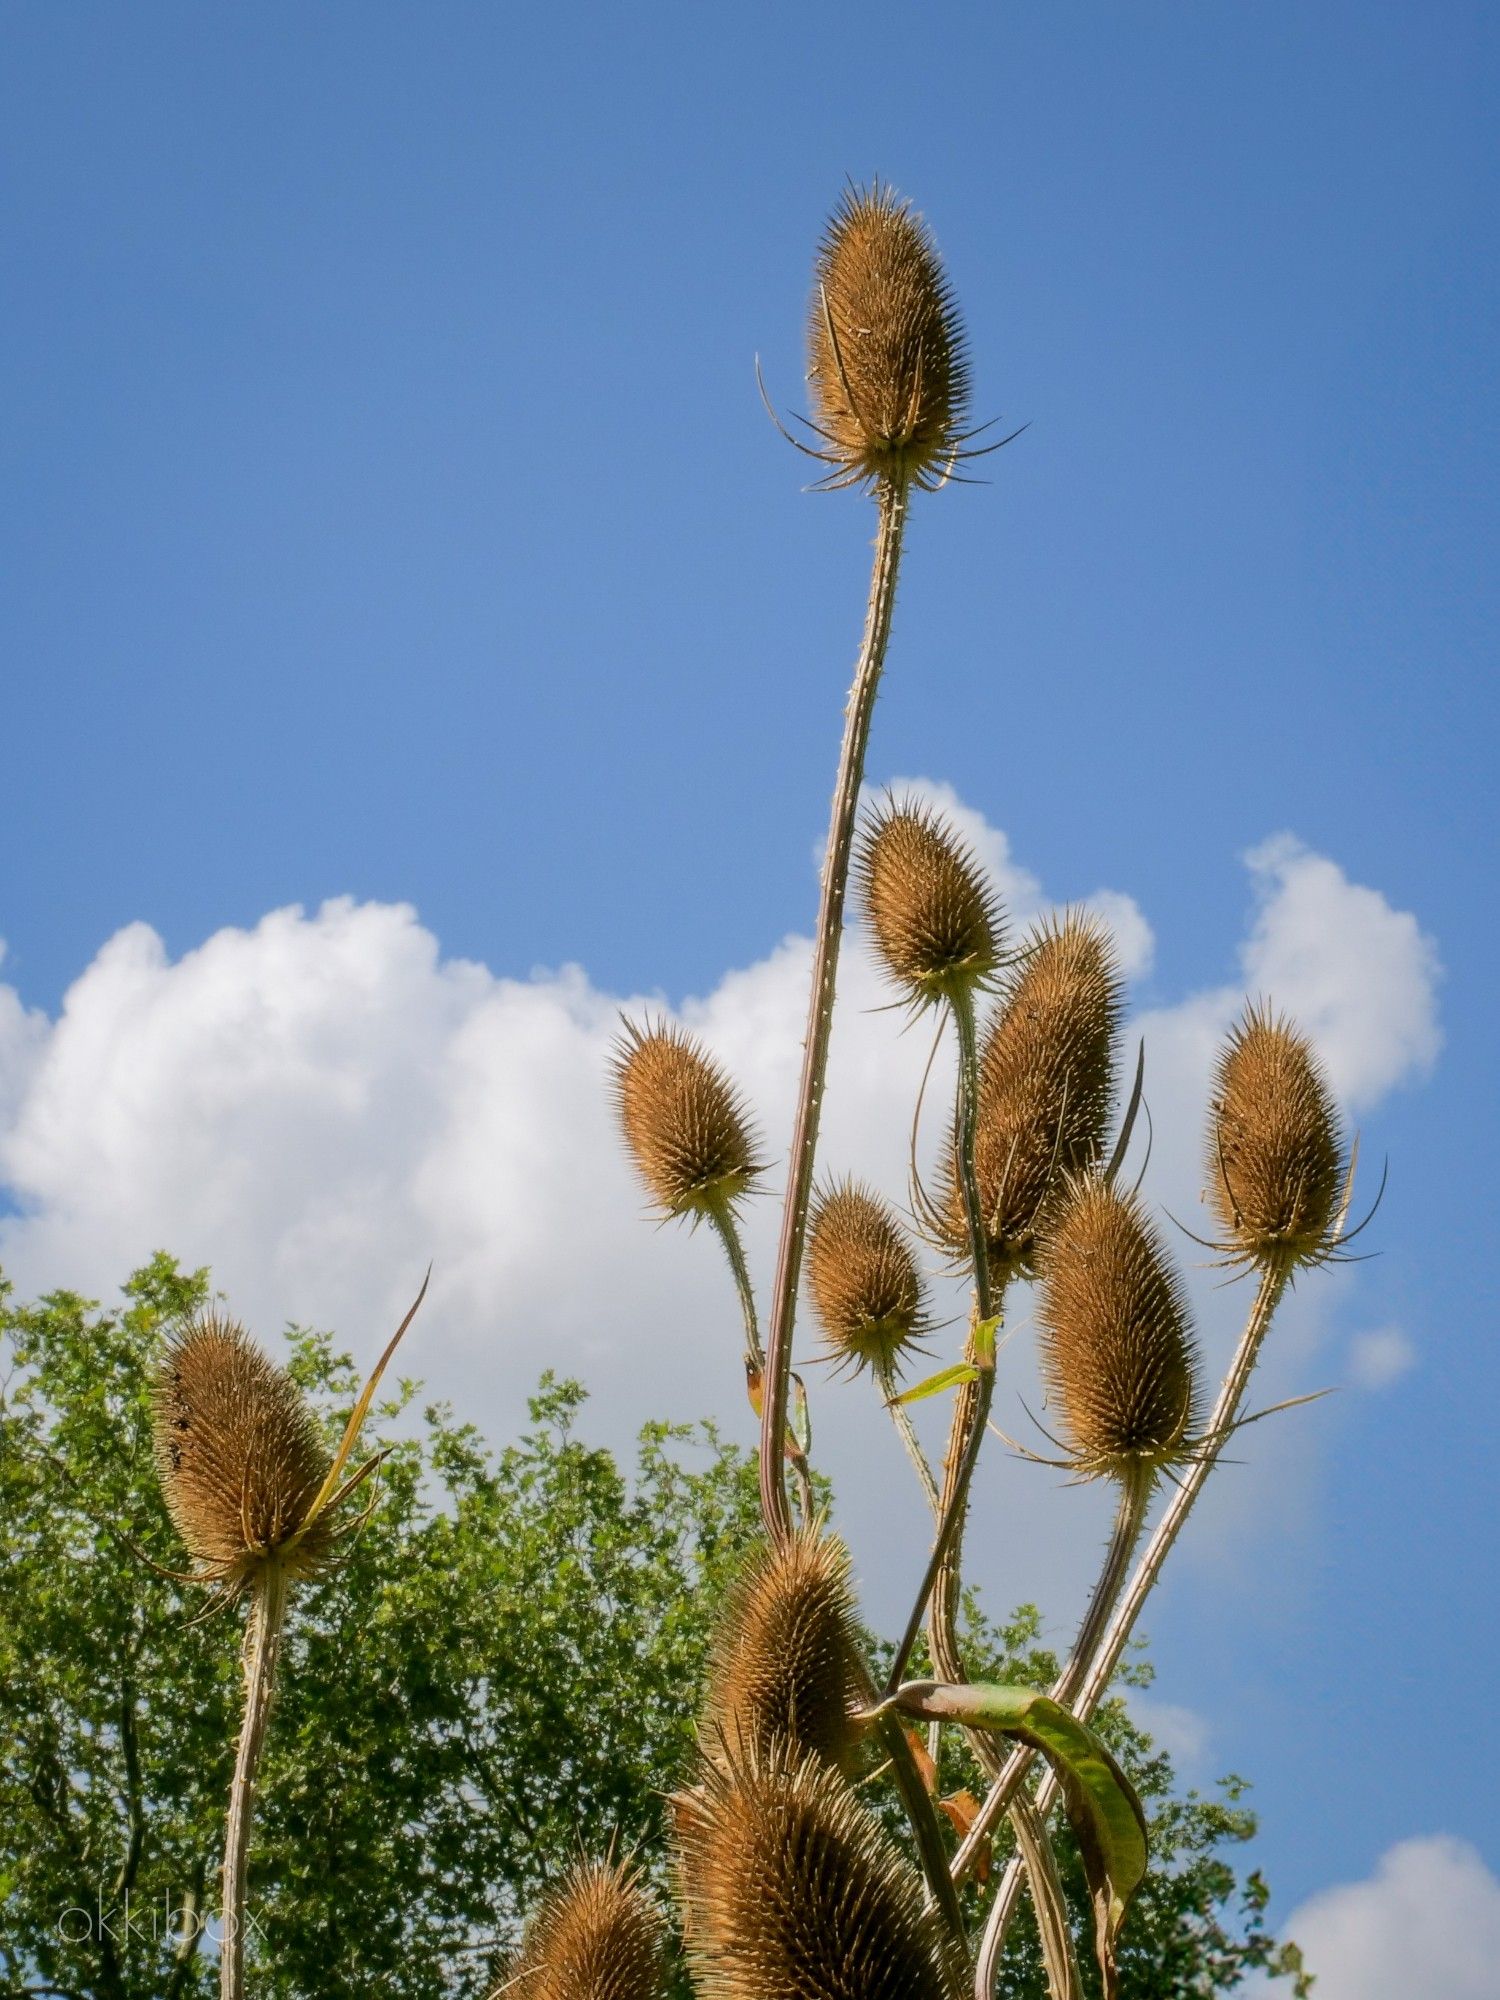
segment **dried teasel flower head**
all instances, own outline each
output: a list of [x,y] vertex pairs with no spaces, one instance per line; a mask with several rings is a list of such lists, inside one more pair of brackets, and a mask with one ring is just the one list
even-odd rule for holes
[[957,1985],[934,1915],[924,1909],[920,1879],[837,1771],[813,1757],[798,1761],[782,1745],[765,1758],[749,1757],[706,1770],[700,1786],[675,1798],[681,1897],[695,1992],[704,2000],[886,2000],[956,2000]]
[[778,1741],[842,1767],[850,1763],[858,1737],[854,1598],[848,1554],[842,1543],[813,1525],[780,1544],[766,1544],[751,1556],[729,1595],[716,1630],[700,1736],[710,1761],[765,1755]]
[[665,1923],[661,1911],[630,1865],[586,1862],[579,1862],[546,1898],[528,1925],[520,1955],[490,1999],[505,1995],[512,2000],[659,2000],[664,1988]]
[[204,1576],[237,1591],[268,1558],[284,1550],[290,1574],[309,1575],[321,1566],[338,1535],[325,1513],[308,1523],[331,1462],[311,1412],[288,1372],[274,1364],[238,1324],[211,1311],[194,1318],[171,1342],[157,1370],[153,1391],[154,1454],[163,1495],[175,1526]]
[[925,221],[907,203],[877,181],[869,190],[849,187],[829,223],[817,256],[809,322],[809,377],[814,403],[814,426],[836,468],[829,484],[914,483],[930,489],[943,483],[963,442],[962,422],[969,386],[963,330],[951,288]]
[[903,1359],[916,1348],[927,1326],[922,1282],[910,1240],[886,1202],[863,1185],[848,1179],[815,1195],[807,1242],[807,1277],[814,1310],[825,1337],[827,1357],[854,1374],[868,1369],[883,1383],[899,1372]]
[[[1101,1157],[1113,1106],[1115,1065],[1124,986],[1109,934],[1094,917],[1074,911],[1038,926],[1020,951],[981,1049],[976,1148],[976,1172],[992,1269],[997,1276],[1031,1269],[1047,1200],[1066,1174],[1088,1171]],[[955,1151],[949,1149],[936,1206],[925,1217],[939,1241],[957,1256],[966,1255],[969,1241]]]
[[971,995],[991,980],[1001,961],[1003,928],[998,902],[973,853],[939,813],[918,801],[886,801],[865,820],[853,869],[877,953],[885,972],[906,999],[920,1007]]
[[1207,1164],[1208,1196],[1225,1233],[1221,1247],[1229,1256],[1256,1264],[1287,1267],[1323,1261],[1336,1250],[1347,1187],[1349,1161],[1330,1087],[1309,1041],[1284,1018],[1252,1005],[1231,1032],[1218,1061],[1213,1087]]
[[1075,1469],[1088,1476],[1110,1476],[1124,1480],[1191,1454],[1198,1394],[1196,1349],[1181,1284],[1139,1200],[1097,1174],[1067,1180],[1040,1248],[1038,1316],[1042,1370]]
[[629,1151],[655,1205],[666,1215],[727,1215],[752,1188],[764,1169],[741,1095],[719,1065],[687,1034],[663,1022],[641,1026],[627,1020],[613,1054],[614,1087],[619,1118]]

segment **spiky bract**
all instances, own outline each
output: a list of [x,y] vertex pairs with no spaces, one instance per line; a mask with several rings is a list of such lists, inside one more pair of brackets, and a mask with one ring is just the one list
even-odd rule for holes
[[920,1007],[974,992],[995,974],[1002,953],[1002,920],[996,898],[971,850],[937,811],[919,802],[887,802],[867,819],[854,860],[855,874],[878,956],[886,973],[905,997]]
[[870,1368],[882,1382],[898,1372],[904,1355],[918,1342],[926,1324],[923,1286],[911,1242],[887,1203],[863,1185],[849,1179],[815,1196],[810,1220],[807,1253],[808,1284],[815,1312],[824,1333],[828,1358],[856,1373]]
[[854,1599],[848,1553],[843,1544],[813,1526],[778,1544],[768,1544],[753,1552],[727,1599],[715,1635],[701,1733],[705,1755],[715,1760],[767,1755],[778,1741],[841,1766],[849,1764],[859,1735],[854,1716],[858,1698]]
[[1226,1233],[1225,1249],[1251,1262],[1290,1265],[1318,1261],[1333,1248],[1347,1169],[1345,1148],[1330,1088],[1309,1041],[1287,1021],[1264,1008],[1250,1007],[1231,1033],[1218,1061],[1213,1089],[1207,1168],[1209,1198]]
[[308,1528],[309,1513],[331,1463],[308,1405],[287,1372],[273,1363],[237,1323],[210,1311],[195,1318],[170,1344],[157,1370],[153,1395],[154,1452],[163,1495],[176,1528],[203,1573],[235,1590],[248,1582],[260,1565],[305,1530],[287,1562],[291,1574],[309,1574],[321,1564],[336,1536],[325,1514]]
[[[1122,979],[1108,933],[1092,916],[1071,913],[1039,926],[1019,955],[981,1050],[975,1165],[991,1268],[997,1277],[1031,1268],[1048,1196],[1068,1173],[1081,1173],[1098,1164],[1113,1106],[1115,1057],[1122,1001]],[[940,1239],[958,1255],[966,1254],[969,1240],[956,1154],[949,1151],[934,1221]]]
[[809,319],[809,374],[816,428],[842,469],[843,483],[940,484],[957,452],[968,387],[963,331],[952,291],[926,223],[908,204],[878,182],[869,189],[849,188],[831,219],[818,251]]
[[655,1204],[667,1215],[727,1214],[752,1187],[762,1171],[762,1163],[742,1097],[724,1072],[693,1037],[666,1023],[640,1025],[626,1022],[612,1059],[617,1108],[628,1149]]
[[700,2000],[954,2000],[955,1990],[936,1919],[924,1909],[920,1879],[837,1771],[813,1758],[797,1761],[782,1748],[765,1759],[748,1758],[707,1770],[699,1787],[676,1798],[680,1882],[688,1948]]
[[1196,1350],[1181,1284],[1138,1198],[1093,1175],[1068,1180],[1040,1248],[1037,1314],[1043,1375],[1078,1470],[1127,1478],[1134,1470],[1165,1465],[1190,1448],[1197,1399]]
[[631,1866],[583,1861],[575,1865],[561,1883],[549,1893],[527,1927],[521,1953],[496,1992],[517,2000],[659,2000],[664,1989],[663,1966],[667,1929],[660,1909]]

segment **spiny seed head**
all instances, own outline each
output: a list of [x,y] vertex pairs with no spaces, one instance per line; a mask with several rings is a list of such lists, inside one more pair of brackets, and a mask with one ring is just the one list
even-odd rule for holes
[[919,1878],[838,1772],[814,1758],[797,1761],[783,1746],[766,1758],[748,1758],[707,1770],[699,1787],[675,1799],[686,1940],[699,2000],[953,2000],[956,1990],[935,1918],[925,1910]]
[[[172,1520],[194,1559],[211,1575],[236,1588],[249,1580],[260,1564],[302,1530],[331,1463],[312,1414],[290,1376],[267,1357],[238,1324],[211,1311],[196,1317],[169,1345],[157,1371],[153,1391],[154,1454],[163,1494]],[[290,1564],[300,1574],[312,1573],[327,1555],[335,1531],[322,1515],[298,1545]]]
[[752,1555],[729,1596],[718,1625],[712,1655],[701,1737],[710,1760],[766,1754],[778,1740],[841,1766],[850,1762],[858,1734],[853,1715],[857,1704],[854,1601],[848,1554],[842,1543],[811,1528],[780,1544],[765,1545]]
[[996,898],[972,852],[940,814],[920,802],[886,803],[866,821],[855,859],[855,874],[878,955],[890,979],[918,1007],[970,993],[994,976],[1002,953],[1002,920]]
[[496,1992],[521,2000],[659,2000],[664,1988],[665,1925],[661,1911],[629,1865],[579,1862],[546,1898],[529,1924],[519,1957]]
[[[1124,987],[1109,935],[1095,918],[1074,912],[1038,927],[1019,956],[981,1050],[975,1166],[992,1267],[997,1274],[1030,1269],[1049,1194],[1064,1175],[1093,1168],[1101,1156],[1113,1104],[1115,1058]],[[962,1255],[969,1247],[956,1154],[951,1150],[945,1165],[939,1211],[940,1236],[948,1248]]]
[[1309,1042],[1285,1019],[1252,1005],[1232,1031],[1218,1061],[1213,1089],[1207,1172],[1210,1199],[1227,1234],[1227,1247],[1253,1262],[1293,1265],[1316,1260],[1328,1251],[1342,1199],[1347,1163],[1344,1143],[1329,1084]]
[[845,483],[940,484],[956,449],[969,387],[963,333],[957,306],[927,225],[908,203],[877,182],[868,190],[849,188],[827,227],[816,261],[809,324],[809,375],[817,429],[845,472]]
[[1180,1282],[1139,1201],[1093,1174],[1066,1182],[1039,1253],[1040,1289],[1037,1311],[1043,1373],[1080,1471],[1126,1478],[1134,1470],[1170,1463],[1190,1440],[1197,1400],[1196,1351]]
[[616,1103],[627,1146],[654,1202],[666,1215],[726,1214],[753,1186],[763,1169],[742,1097],[721,1068],[692,1037],[665,1022],[640,1026],[627,1021],[612,1057]]
[[891,1377],[926,1328],[923,1286],[909,1238],[886,1203],[863,1185],[849,1179],[816,1196],[811,1214],[807,1248],[807,1276],[814,1309],[825,1336],[828,1356],[856,1373],[869,1368],[881,1382]]

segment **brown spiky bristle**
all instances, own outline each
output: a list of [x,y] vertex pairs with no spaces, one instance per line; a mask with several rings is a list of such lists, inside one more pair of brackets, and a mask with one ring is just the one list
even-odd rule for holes
[[546,1898],[528,1926],[521,1953],[497,1991],[518,2000],[661,2000],[666,1930],[661,1911],[630,1866],[580,1861]]
[[859,1732],[853,1718],[857,1703],[854,1600],[849,1558],[843,1544],[812,1527],[783,1543],[763,1546],[751,1556],[728,1597],[716,1628],[701,1733],[705,1754],[712,1759],[767,1754],[778,1740],[842,1766],[851,1759]]
[[763,1167],[742,1098],[718,1064],[687,1033],[663,1023],[641,1027],[627,1022],[613,1055],[616,1106],[628,1148],[654,1202],[665,1214],[725,1214],[751,1189]]
[[828,1357],[856,1372],[869,1368],[883,1381],[898,1370],[903,1356],[919,1338],[926,1325],[923,1288],[911,1242],[887,1204],[864,1186],[849,1179],[814,1198],[807,1247],[808,1284],[816,1316],[824,1333]]
[[1168,1464],[1190,1438],[1197,1399],[1196,1350],[1180,1282],[1137,1198],[1114,1190],[1102,1177],[1090,1176],[1067,1182],[1040,1248],[1038,1315],[1042,1371],[1063,1430],[1080,1470],[1126,1476],[1132,1468]]
[[1231,1032],[1216,1069],[1206,1169],[1209,1195],[1232,1248],[1253,1261],[1292,1264],[1314,1260],[1327,1250],[1341,1204],[1347,1163],[1340,1124],[1328,1082],[1309,1042],[1286,1020],[1252,1006]]
[[783,1750],[707,1771],[699,1787],[675,1799],[681,1895],[695,1991],[704,2000],[952,2000],[956,1990],[935,1918],[925,1910],[919,1878],[838,1772],[814,1758],[796,1761]]
[[816,262],[809,325],[809,375],[817,429],[851,481],[939,484],[955,452],[969,387],[963,331],[953,295],[925,221],[903,200],[877,182],[870,190],[849,188],[829,222]]
[[[169,1345],[156,1373],[153,1397],[154,1452],[162,1490],[172,1521],[195,1560],[232,1585],[245,1581],[264,1558],[285,1545],[304,1525],[331,1463],[310,1410],[287,1372],[274,1364],[235,1322],[209,1311],[192,1321]],[[298,1545],[293,1564],[303,1574],[316,1568],[330,1547],[334,1532],[322,1516]]]
[[[1085,914],[1071,913],[1038,929],[1021,953],[981,1052],[976,1146],[976,1172],[992,1268],[998,1275],[1030,1268],[1047,1198],[1065,1173],[1082,1173],[1099,1162],[1110,1121],[1123,986],[1117,960],[1104,926]],[[965,1254],[969,1240],[955,1153],[946,1160],[938,1214],[942,1241],[955,1253]]]
[[919,803],[887,804],[867,819],[855,857],[855,874],[878,956],[889,977],[908,999],[923,1005],[972,991],[993,975],[1001,959],[1002,925],[997,901],[970,849],[937,812]]

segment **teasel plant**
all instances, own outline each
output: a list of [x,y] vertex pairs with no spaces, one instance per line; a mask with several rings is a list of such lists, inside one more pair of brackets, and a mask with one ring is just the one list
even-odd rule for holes
[[[725,1252],[741,1308],[745,1372],[760,1423],[759,1477],[765,1537],[724,1606],[708,1675],[695,1773],[674,1800],[683,1937],[698,1991],[712,2000],[838,2000],[857,1994],[995,2000],[1008,1924],[1029,1885],[1052,2000],[1080,2000],[1083,1986],[1049,1822],[1060,1798],[1085,1872],[1102,1992],[1116,1994],[1119,1937],[1148,1862],[1145,1817],[1127,1777],[1090,1724],[1167,1555],[1226,1440],[1245,1424],[1249,1381],[1275,1312],[1298,1274],[1347,1256],[1354,1155],[1310,1043],[1265,1004],[1250,1006],[1227,1040],[1215,1073],[1206,1156],[1211,1255],[1257,1285],[1247,1325],[1208,1412],[1184,1285],[1128,1164],[1144,1111],[1145,1049],[1124,1092],[1124,979],[1106,928],[1082,909],[1042,919],[1017,940],[987,874],[953,822],[920,798],[867,797],[865,761],[913,497],[969,480],[967,461],[1012,442],[968,424],[968,353],[954,295],[924,220],[879,182],[846,190],[816,254],[808,328],[810,413],[796,437],[761,391],[783,435],[822,466],[817,489],[862,491],[875,501],[874,564],[837,767],[814,934],[808,1014],[764,1330],[740,1227],[743,1205],[764,1191],[768,1165],[739,1087],[700,1042],[663,1020],[627,1021],[613,1053],[615,1103],[624,1140],[658,1217],[708,1224]],[[1114,1491],[1115,1523],[1065,1665],[1051,1689],[998,1685],[970,1677],[956,1629],[974,1473],[986,1440],[996,1437],[1020,1457]],[[792,1365],[797,1306],[805,1293],[831,1371],[872,1383],[917,1471],[932,1521],[930,1549],[908,1618],[877,1680],[857,1617],[849,1555],[816,1503],[806,1389]],[[954,1089],[934,1171],[919,1170],[924,1084],[914,1108],[906,1215],[856,1173],[819,1174],[819,1128],[849,891],[895,1010],[952,1043]],[[1018,1444],[994,1419],[1009,1294],[1031,1287],[1047,1413],[1037,1441]],[[961,1353],[919,1381],[906,1379],[943,1336],[923,1252],[970,1291]],[[978,1764],[985,1797],[944,1821],[934,1795],[944,1732],[958,1729]],[[971,1939],[959,1893],[1007,1816],[1016,1847]],[[877,1769],[894,1780],[912,1836],[910,1854],[892,1844],[863,1796]],[[913,1404],[953,1396],[942,1468],[929,1463],[909,1416]],[[923,1633],[932,1679],[908,1677]]]
[[244,1944],[248,1864],[258,1775],[276,1689],[289,1603],[296,1588],[326,1573],[374,1505],[373,1496],[351,1515],[345,1505],[372,1479],[383,1453],[348,1468],[381,1376],[425,1297],[424,1284],[361,1391],[336,1452],[327,1451],[317,1421],[290,1374],[271,1360],[238,1323],[214,1309],[195,1316],[172,1336],[155,1372],[152,1400],[154,1457],[164,1505],[195,1566],[188,1572],[162,1571],[176,1581],[202,1585],[209,1593],[202,1619],[249,1600],[242,1647],[244,1698],[230,1793],[221,1881],[220,2000],[241,2000],[245,1992]]

